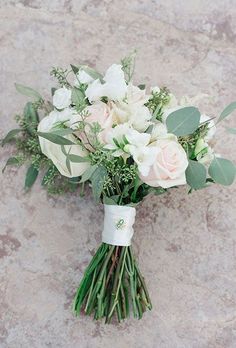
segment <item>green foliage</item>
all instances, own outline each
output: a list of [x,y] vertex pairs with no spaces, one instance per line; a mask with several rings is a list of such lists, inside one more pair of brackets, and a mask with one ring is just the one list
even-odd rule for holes
[[201,124],[194,133],[191,134],[186,136],[182,136],[178,138],[178,142],[182,145],[186,152],[188,156],[188,158],[193,159],[195,159],[196,158],[195,149],[196,144],[199,139],[204,139],[208,132],[209,124],[208,122]]
[[152,92],[151,96],[146,105],[149,109],[153,115],[153,118],[158,120],[161,121],[162,117],[162,110],[164,105],[168,104],[169,100],[169,90],[165,87],[162,88],[161,87],[159,92]]
[[198,109],[194,107],[184,107],[173,112],[167,117],[166,122],[168,132],[175,134],[177,136],[185,136],[194,133],[197,129],[199,125],[200,119],[200,113]]
[[233,102],[229,104],[222,112],[217,122],[218,123],[224,119],[233,112],[236,108],[236,102]]
[[215,157],[212,162],[209,168],[209,174],[214,181],[222,185],[228,186],[232,184],[235,178],[236,169],[235,166],[230,160],[218,157]]
[[18,92],[35,100],[38,100],[42,99],[41,95],[36,91],[33,89],[29,87],[27,87],[23,85],[15,83],[15,87]]
[[52,132],[37,132],[37,135],[50,141],[53,143],[60,145],[75,145],[75,143],[70,140]]
[[204,187],[206,183],[206,169],[204,165],[196,161],[191,160],[190,159],[189,164],[186,170],[186,180],[188,184],[191,188],[196,190]]
[[104,183],[108,175],[106,168],[100,165],[95,169],[95,170],[92,175],[91,180],[92,186],[92,190],[95,201],[98,202],[102,193],[103,189]]
[[70,88],[71,86],[67,79],[67,78],[69,74],[71,72],[66,69],[63,69],[59,67],[53,67],[50,73],[50,75],[56,78],[60,86],[61,87],[65,87]]
[[37,178],[38,174],[38,170],[34,165],[30,165],[30,166],[27,171],[25,179],[25,188],[26,190],[30,189],[32,185],[33,185]]
[[227,128],[227,131],[232,134],[236,134],[236,128]]
[[10,130],[1,142],[2,146],[3,146],[7,143],[14,139],[17,134],[23,130],[20,129],[14,129]]
[[127,56],[122,59],[121,60],[122,70],[124,71],[125,77],[125,78],[128,84],[130,82],[133,76],[135,67],[135,63],[137,51],[135,49],[131,54]]

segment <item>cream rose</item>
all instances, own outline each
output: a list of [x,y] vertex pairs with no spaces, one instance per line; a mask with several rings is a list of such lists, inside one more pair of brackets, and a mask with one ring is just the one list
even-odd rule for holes
[[161,139],[154,142],[151,146],[156,146],[156,157],[154,163],[151,167],[148,176],[140,176],[144,183],[154,187],[159,187],[167,188],[172,187],[178,185],[182,185],[186,183],[185,171],[188,165],[188,160],[185,152],[181,145],[176,141],[172,139]]
[[[49,141],[41,137],[39,137],[40,146],[43,154],[50,158],[54,164],[57,168],[61,174],[67,177],[74,177],[81,176],[90,165],[88,162],[84,162],[78,163],[70,162],[71,168],[71,174],[66,165],[66,155],[62,152],[61,145],[56,144]],[[53,128],[59,122],[68,121],[68,115],[57,111],[52,111],[48,116],[43,118],[40,122],[38,126],[38,132],[50,132]],[[88,152],[81,147],[82,146],[78,145],[66,145],[65,148],[66,153],[70,152],[71,154],[83,157],[87,156]],[[68,135],[64,137],[74,142],[75,142],[76,138],[72,135]]]
[[68,89],[64,87],[56,90],[53,96],[53,104],[56,108],[60,110],[65,108],[69,106],[71,103],[71,90]]

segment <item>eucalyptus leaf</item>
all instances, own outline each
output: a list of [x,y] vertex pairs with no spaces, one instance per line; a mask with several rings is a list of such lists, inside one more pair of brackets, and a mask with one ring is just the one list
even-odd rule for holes
[[222,185],[228,186],[232,184],[235,178],[236,169],[235,166],[230,160],[219,157],[215,157],[211,163],[209,169],[209,174],[214,181]]
[[29,189],[33,185],[37,178],[38,174],[38,170],[32,165],[28,168],[26,175],[25,182],[25,189]]
[[43,99],[41,95],[38,92],[31,88],[20,84],[15,83],[15,87],[18,92],[24,95],[32,98],[36,100],[38,100]]
[[21,129],[11,129],[13,130],[9,131],[2,141],[1,144],[3,146],[7,143],[11,141],[11,140],[15,138],[16,135],[22,131]]
[[194,107],[184,107],[173,112],[167,117],[166,122],[167,128],[169,133],[173,133],[177,136],[183,136],[191,134],[198,128],[200,120],[200,113],[198,109]]
[[94,166],[89,167],[83,174],[81,178],[80,183],[84,183],[84,182],[89,180],[92,176],[95,171],[98,167],[97,165],[92,165]]
[[32,102],[27,102],[24,108],[24,118],[26,122],[27,126],[27,129],[30,134],[32,134],[34,133],[39,122],[39,117],[37,111],[36,111],[34,106]]
[[98,201],[101,195],[103,190],[103,186],[108,174],[106,168],[102,166],[98,166],[94,172],[91,178],[92,188],[93,195],[96,202]]
[[69,154],[68,157],[71,162],[77,163],[88,162],[90,161],[88,157],[84,157],[72,154]]
[[218,123],[224,119],[233,112],[236,108],[236,102],[233,102],[229,104],[222,112],[217,122]]
[[2,168],[2,173],[3,173],[8,165],[17,165],[19,164],[19,160],[18,159],[14,157],[12,157],[8,158],[8,159],[3,169]]
[[54,134],[62,136],[68,135],[74,133],[74,130],[69,128],[63,128],[59,129],[56,129],[51,131],[50,134]]
[[227,131],[232,134],[236,134],[236,128],[227,128]]
[[73,71],[75,75],[79,72],[79,67],[76,66],[71,64],[72,71]]
[[85,103],[84,102],[85,97],[83,93],[77,88],[73,88],[72,91],[72,100],[73,104],[74,104],[78,107],[82,106],[80,105]]
[[205,166],[197,161],[189,160],[189,164],[186,170],[186,180],[188,184],[191,188],[196,190],[204,187],[206,183],[206,176],[207,174]]
[[59,135],[51,133],[52,132],[46,133],[48,132],[37,132],[38,136],[39,136],[48,140],[56,144],[61,145],[77,145],[74,143],[70,140]]

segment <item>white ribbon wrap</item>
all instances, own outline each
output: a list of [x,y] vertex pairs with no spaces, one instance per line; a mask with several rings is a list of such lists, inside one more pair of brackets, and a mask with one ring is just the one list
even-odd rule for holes
[[104,218],[104,228],[102,234],[102,241],[105,243],[118,246],[127,246],[131,245],[131,240],[134,232],[133,229],[133,225],[135,221],[136,209],[132,207],[125,206],[109,205],[104,205],[104,209],[105,213]]

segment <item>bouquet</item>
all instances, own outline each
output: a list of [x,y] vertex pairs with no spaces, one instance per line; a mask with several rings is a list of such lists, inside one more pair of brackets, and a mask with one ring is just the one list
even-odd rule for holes
[[[37,92],[31,88],[16,84],[17,91],[30,98],[21,114],[16,116],[18,128],[11,130],[2,141],[2,145],[14,141],[16,154],[8,159],[5,166],[28,164],[25,180],[25,189],[29,190],[41,172],[42,184],[47,189],[49,194],[61,194],[67,192],[77,192],[83,197],[86,185],[91,188],[95,202],[104,204],[105,215],[102,236],[102,242],[87,268],[76,293],[73,308],[76,314],[83,312],[97,319],[105,318],[105,322],[109,323],[115,315],[119,322],[128,317],[131,310],[135,317],[140,319],[145,311],[153,308],[144,278],[140,270],[131,245],[136,207],[149,194],[161,195],[171,188],[186,184],[189,193],[216,183],[228,186],[233,183],[235,176],[235,165],[214,152],[212,141],[218,123],[227,117],[236,107],[236,101],[226,107],[217,119],[203,114],[194,106],[199,98],[182,97],[179,101],[166,87],[160,88],[156,86],[148,90],[143,84],[136,86],[131,82],[134,69],[135,58],[133,54],[121,60],[120,64],[112,64],[104,75],[85,65],[71,65],[71,69],[52,68],[51,75],[57,79],[58,86],[51,90],[52,102],[46,100]],[[235,133],[235,129],[231,127],[230,132]]]

